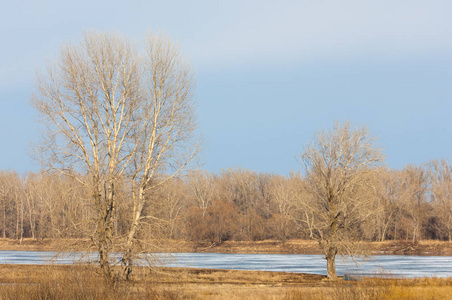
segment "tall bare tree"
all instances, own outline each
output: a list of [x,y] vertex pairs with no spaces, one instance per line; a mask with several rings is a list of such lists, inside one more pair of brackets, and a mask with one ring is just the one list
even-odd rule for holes
[[412,242],[417,243],[422,237],[423,229],[425,228],[428,218],[428,207],[427,196],[429,189],[429,180],[427,170],[422,166],[409,165],[404,168],[402,173],[403,177],[402,185],[403,190],[401,194],[403,211],[410,223]]
[[206,212],[209,207],[212,203],[218,192],[216,186],[217,180],[216,176],[205,171],[197,170],[189,174],[188,179],[188,185],[193,195],[197,205],[202,213],[202,219],[204,222]]
[[374,217],[375,221],[374,228],[377,235],[376,239],[383,242],[389,234],[394,240],[396,237],[396,220],[399,216],[401,210],[400,205],[400,201],[402,190],[402,177],[400,171],[390,170],[386,168],[380,168],[376,174],[376,196],[374,208],[376,213]]
[[372,212],[368,210],[368,198],[366,193],[372,190],[370,175],[376,165],[383,160],[379,150],[374,147],[374,140],[369,137],[368,131],[364,128],[351,129],[349,123],[336,123],[333,130],[319,133],[314,143],[306,147],[301,157],[306,171],[307,188],[311,195],[311,200],[300,204],[306,212],[303,221],[308,227],[311,237],[317,240],[324,252],[327,263],[327,279],[337,279],[335,264],[336,254],[355,254],[353,241],[356,237],[356,229],[360,222],[364,222]]
[[292,174],[289,179],[282,176],[274,176],[271,180],[270,187],[271,203],[273,204],[272,210],[274,211],[273,218],[276,222],[276,232],[277,236],[282,242],[286,242],[288,235],[291,221],[296,210],[296,200],[299,193],[299,189],[301,178],[296,174]]
[[187,206],[188,190],[181,179],[177,178],[178,179],[173,179],[160,186],[157,192],[153,195],[152,206],[148,207],[153,211],[144,211],[147,216],[153,216],[146,222],[150,230],[145,230],[154,235],[154,240],[159,232],[161,236],[167,239],[173,239],[177,237],[177,234],[180,229],[178,225],[182,223],[181,216],[184,208]]
[[452,241],[452,166],[444,159],[440,161],[436,160],[432,161],[428,164],[429,175],[431,183],[431,189],[434,214],[439,220],[439,228],[435,228],[437,233],[441,234],[450,241]]
[[[147,37],[142,55],[132,42],[116,34],[98,33],[86,33],[80,44],[63,46],[58,62],[49,66],[46,74],[38,77],[37,86],[38,93],[32,99],[33,104],[40,114],[46,127],[45,134],[37,152],[46,166],[74,178],[90,189],[92,203],[96,213],[95,228],[91,236],[99,255],[99,261],[105,278],[113,283],[123,279],[128,279],[137,256],[135,242],[140,229],[141,221],[146,218],[142,211],[149,201],[151,191],[183,170],[199,150],[193,135],[196,126],[192,96],[194,81],[192,71],[181,55],[176,44],[167,37],[160,35]],[[117,197],[116,185],[120,181],[127,186],[127,194],[132,204],[127,233],[117,236],[113,230],[117,213],[117,202],[127,200]],[[121,271],[117,272],[112,267],[111,252],[122,252]]]
[[240,169],[232,169],[224,170],[221,175],[220,180],[225,189],[222,193],[222,197],[226,200],[232,201],[237,208],[239,209],[241,217],[239,221],[239,227],[240,229],[237,238],[243,240],[256,240],[262,238],[265,230],[263,224],[264,218],[262,217],[261,210],[265,212],[264,206],[261,189],[259,186],[260,182],[259,174],[251,171],[238,168]]
[[8,171],[0,171],[0,192],[1,210],[1,215],[2,219],[1,224],[2,238],[13,237],[12,231],[13,232],[12,228],[10,228],[11,219],[14,215],[14,209],[15,203],[13,200],[13,194],[11,190],[11,185],[10,183],[16,175],[14,172]]

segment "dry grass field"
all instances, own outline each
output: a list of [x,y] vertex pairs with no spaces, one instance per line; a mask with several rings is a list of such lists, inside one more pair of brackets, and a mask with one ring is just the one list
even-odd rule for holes
[[409,279],[389,279],[367,278],[357,281],[346,281],[342,279],[334,282],[326,280],[324,276],[318,275],[271,272],[219,270],[172,268],[159,268],[151,271],[145,268],[138,268],[131,283],[113,288],[105,284],[98,274],[96,266],[41,266],[19,265],[0,265],[0,299],[328,299],[452,299],[452,278],[447,279],[435,278]]

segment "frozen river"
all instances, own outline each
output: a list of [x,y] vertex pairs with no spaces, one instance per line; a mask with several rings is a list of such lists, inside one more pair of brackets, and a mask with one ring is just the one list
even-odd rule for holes
[[[173,253],[171,254],[152,254],[157,258],[153,261],[159,261],[158,265],[163,265],[171,267],[186,267],[201,268],[247,270],[277,271],[301,273],[326,274],[326,262],[322,255],[256,254],[231,254],[209,253]],[[452,277],[452,256],[413,256],[391,255],[378,255],[362,260],[358,260],[358,265],[349,260],[343,260],[338,256],[336,262],[338,275],[349,273],[364,275],[391,275],[399,277],[422,277],[427,276]],[[0,264],[44,264],[52,262],[55,252],[19,251],[0,251]],[[72,255],[66,255],[53,260],[53,263],[62,264],[72,264],[78,260],[81,255],[76,253]],[[85,257],[84,261],[95,260],[95,256]]]

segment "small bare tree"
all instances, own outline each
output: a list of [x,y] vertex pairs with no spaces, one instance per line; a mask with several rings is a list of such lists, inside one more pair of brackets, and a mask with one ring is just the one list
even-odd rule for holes
[[372,190],[370,175],[374,168],[382,159],[382,155],[374,146],[374,140],[370,138],[366,129],[362,128],[351,129],[349,123],[340,124],[336,123],[333,130],[319,133],[315,142],[306,148],[301,157],[306,171],[307,189],[311,196],[310,200],[300,203],[305,213],[302,221],[307,227],[311,237],[317,240],[324,252],[327,263],[327,279],[337,279],[335,264],[336,254],[356,254],[354,247],[357,226],[366,220],[372,212],[369,209],[367,193]]
[[[38,94],[32,98],[32,103],[39,112],[46,127],[44,138],[38,150],[41,160],[47,167],[73,177],[91,191],[91,206],[95,211],[94,229],[91,236],[99,255],[100,266],[106,279],[113,283],[121,279],[128,279],[137,258],[136,241],[144,215],[143,208],[148,204],[152,190],[183,170],[199,150],[193,134],[196,127],[192,97],[194,82],[191,70],[182,57],[176,44],[164,36],[147,36],[143,55],[135,48],[132,42],[116,34],[87,33],[79,45],[69,45],[62,48],[59,60],[48,68],[47,74],[39,77],[37,83]],[[125,185],[131,204],[131,210],[127,232],[117,235],[113,231],[117,213],[118,201],[126,201],[117,194],[118,181]],[[112,267],[112,260],[110,256],[114,252],[122,253],[120,272],[116,272]]]

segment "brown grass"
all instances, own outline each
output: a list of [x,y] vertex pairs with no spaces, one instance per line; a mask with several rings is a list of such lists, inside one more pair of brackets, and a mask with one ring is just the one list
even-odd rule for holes
[[[160,240],[153,243],[153,248],[149,251],[160,252],[205,252],[228,253],[245,253],[300,254],[322,254],[317,242],[310,240],[289,240],[285,243],[273,240],[256,241],[252,242],[248,241],[227,241],[219,245],[208,243],[199,243],[175,240]],[[452,242],[424,240],[417,244],[407,241],[396,241],[374,242],[366,243],[365,247],[373,254],[405,254],[428,255],[452,255]],[[15,239],[0,239],[0,250],[44,251],[56,251],[67,250],[71,251],[84,250],[90,248],[90,241],[81,239],[50,239],[40,240],[24,239],[21,243]]]
[[308,292],[302,289],[298,289],[287,294],[286,299],[333,300],[339,299],[356,300],[366,299],[373,300],[419,299],[452,299],[452,278],[445,279],[441,278],[396,279],[365,278],[363,281],[348,283],[344,281],[337,282],[336,285],[322,288]]
[[21,241],[17,239],[0,238],[0,250],[21,251],[61,251],[65,250],[70,251],[87,250],[91,245],[90,239],[37,239],[25,238]]
[[302,287],[321,286],[325,285],[324,276],[318,275],[249,271],[218,270],[175,268],[159,268],[152,271],[146,268],[137,268],[134,277],[130,284],[119,286],[114,290],[104,282],[97,272],[97,266],[75,266],[61,265],[47,266],[25,265],[0,265],[0,299],[228,299],[232,298],[245,299],[279,299],[286,294],[288,290]]
[[113,288],[104,282],[97,272],[97,266],[60,266],[0,265],[0,299],[327,299],[451,299],[452,293],[452,278],[445,279],[439,278],[398,279],[366,278],[361,281],[349,281],[339,280],[335,282],[326,280],[324,276],[317,275],[275,272],[219,270],[175,268],[159,268],[152,271],[145,268],[137,268],[132,281],[128,284],[124,284]]

